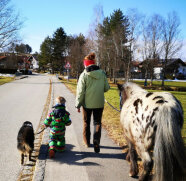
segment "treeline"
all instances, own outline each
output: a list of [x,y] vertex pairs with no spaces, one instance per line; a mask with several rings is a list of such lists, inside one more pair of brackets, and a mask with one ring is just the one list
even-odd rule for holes
[[58,28],[51,37],[47,36],[41,45],[39,59],[40,68],[44,70],[51,68],[53,72],[58,71],[63,72],[65,63],[68,61],[71,63],[72,69],[71,71],[74,76],[79,76],[83,69],[83,57],[92,50],[96,53],[97,63],[101,68],[105,70],[108,76],[114,80],[120,72],[124,77],[127,82],[131,77],[131,62],[139,58],[146,62],[144,66],[146,72],[152,71],[152,79],[153,77],[153,68],[152,62],[156,62],[160,59],[162,60],[163,68],[162,72],[165,76],[166,68],[169,59],[177,55],[182,46],[182,41],[180,31],[180,23],[178,15],[174,12],[169,13],[166,18],[165,18],[158,14],[148,17],[140,13],[135,9],[129,9],[125,15],[119,8],[113,12],[110,16],[101,18],[103,20],[101,21],[96,20],[89,36],[85,38],[84,34],[74,35],[76,36],[67,35],[62,27]]
[[140,58],[147,63],[144,64],[145,71],[150,73],[152,80],[154,71],[153,67],[161,58],[163,76],[162,85],[164,85],[164,79],[166,71],[166,67],[169,59],[174,58],[180,50],[182,46],[182,40],[180,34],[180,23],[178,15],[174,12],[169,13],[166,18],[165,18],[158,14],[154,14],[149,17],[139,13],[136,9],[131,9],[127,11],[125,16],[122,11],[119,9],[113,12],[110,16],[104,18],[103,23],[97,25],[96,31],[97,33],[97,48],[97,54],[99,58],[99,62],[102,67],[107,71],[112,78],[116,78],[118,72],[123,72],[126,82],[131,78],[131,63],[132,61]]
[[67,35],[62,27],[61,27],[56,30],[52,36],[53,37],[46,37],[44,41],[42,43],[40,47],[39,62],[40,69],[46,71],[44,70],[50,69],[54,74],[56,71],[60,71],[60,73],[63,73],[66,62],[70,62],[71,66],[71,71],[74,76],[79,76],[79,73],[81,73],[83,69],[83,67],[82,60],[88,50],[85,48],[86,40],[83,34],[78,34],[80,35],[76,36]]

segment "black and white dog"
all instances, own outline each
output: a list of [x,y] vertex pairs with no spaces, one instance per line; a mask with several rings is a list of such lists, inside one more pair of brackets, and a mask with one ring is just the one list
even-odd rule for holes
[[24,156],[27,154],[29,154],[29,161],[35,161],[31,159],[31,154],[34,148],[34,132],[32,123],[28,121],[25,121],[20,129],[18,133],[17,140],[17,147],[21,154],[21,163],[23,166],[24,160]]

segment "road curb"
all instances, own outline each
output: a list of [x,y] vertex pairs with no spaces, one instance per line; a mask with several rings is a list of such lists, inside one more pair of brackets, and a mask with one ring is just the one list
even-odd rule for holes
[[[48,145],[49,133],[49,129],[46,129],[43,134],[42,141],[41,140],[41,145],[38,158],[36,164],[34,173],[33,178],[32,180],[35,181],[42,181],[44,180],[45,172],[46,161],[48,153]],[[52,83],[51,92],[51,97],[50,101],[49,110],[51,109],[54,103],[54,94],[53,85]]]
[[16,79],[14,80],[20,80],[21,79],[28,78],[28,76],[18,76],[14,78]]

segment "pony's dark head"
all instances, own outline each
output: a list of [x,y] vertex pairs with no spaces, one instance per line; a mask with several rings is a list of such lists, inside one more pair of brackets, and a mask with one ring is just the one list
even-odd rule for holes
[[121,110],[124,103],[126,99],[126,96],[124,88],[122,84],[117,84],[118,88],[120,92],[119,91],[120,101],[120,110]]
[[118,88],[120,92],[120,107],[121,109],[126,100],[136,93],[143,91],[146,91],[144,90],[139,86],[137,84],[130,82],[128,82],[122,85],[123,84],[117,84]]

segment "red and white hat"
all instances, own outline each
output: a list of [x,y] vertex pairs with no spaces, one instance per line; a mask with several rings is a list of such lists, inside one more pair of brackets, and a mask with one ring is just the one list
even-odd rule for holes
[[95,60],[90,60],[84,59],[84,66],[87,67],[91,65],[95,64]]

